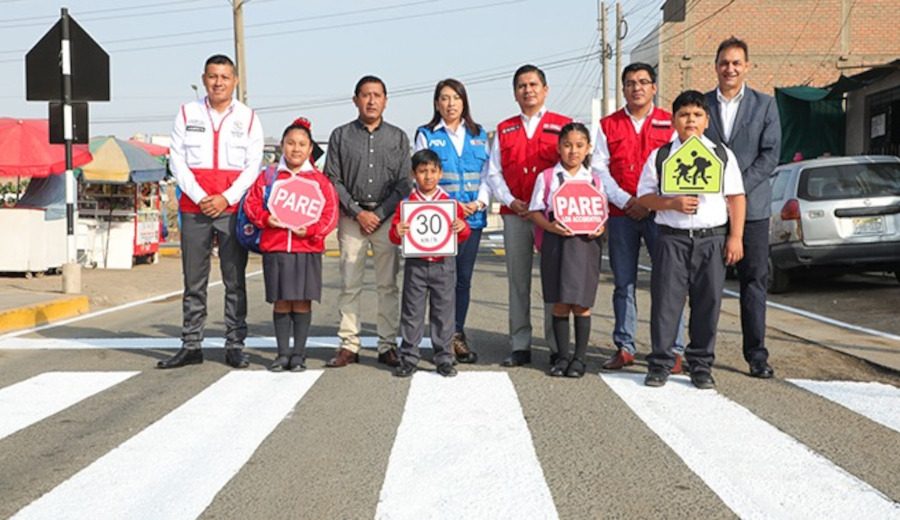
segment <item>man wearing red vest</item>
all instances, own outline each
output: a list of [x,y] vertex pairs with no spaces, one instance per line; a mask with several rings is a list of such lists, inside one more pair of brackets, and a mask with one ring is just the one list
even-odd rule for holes
[[214,236],[218,242],[220,267],[225,291],[225,333],[226,363],[235,368],[246,368],[250,362],[242,350],[247,333],[247,301],[245,283],[247,253],[234,236],[237,204],[258,175],[263,153],[263,131],[255,112],[232,97],[238,81],[233,61],[225,55],[214,55],[206,61],[202,78],[207,97],[183,105],[176,117],[170,144],[170,165],[182,193],[179,204],[182,213],[181,248],[184,281],[182,347],[174,356],[158,362],[157,367],[165,369],[203,362],[201,348],[207,311],[207,287]]
[[[499,123],[492,145],[490,159],[486,165],[486,179],[495,199],[504,204],[501,209],[509,296],[509,330],[512,353],[502,362],[502,366],[519,366],[530,363],[532,332],[530,313],[531,281],[534,243],[533,224],[525,218],[535,182],[543,171],[559,162],[557,145],[560,129],[572,119],[546,110],[544,103],[549,90],[544,72],[533,65],[524,65],[516,71],[513,81],[515,98],[522,113]],[[545,308],[545,337],[550,347],[551,355],[557,351],[550,327],[550,314]]]
[[[638,203],[635,196],[638,182],[645,162],[651,151],[670,141],[673,134],[671,113],[654,106],[653,99],[656,93],[656,75],[653,67],[645,63],[633,63],[624,68],[622,76],[626,106],[601,120],[597,132],[591,167],[601,176],[609,201],[610,216],[607,223],[610,264],[614,279],[613,307],[615,319],[613,341],[617,349],[617,353],[602,364],[604,369],[618,369],[632,364],[636,353],[634,338],[637,319],[635,290],[640,249],[642,237],[651,257],[656,243],[657,229],[649,210]],[[679,334],[675,347],[677,355],[673,373],[680,372],[681,354],[684,348]]]

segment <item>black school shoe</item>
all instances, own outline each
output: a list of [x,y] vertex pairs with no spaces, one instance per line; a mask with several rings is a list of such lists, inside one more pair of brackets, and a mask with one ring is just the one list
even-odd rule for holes
[[269,370],[272,372],[281,372],[289,368],[289,358],[285,356],[277,356],[269,366]]
[[156,367],[160,369],[168,369],[181,367],[193,364],[201,364],[203,361],[203,355],[201,349],[190,349],[183,347],[172,356],[166,359],[158,361]]
[[553,360],[550,368],[548,374],[552,377],[564,377],[569,367],[569,360],[566,358],[559,358],[557,355],[557,359]]
[[455,377],[458,373],[451,361],[439,364],[436,368],[436,372],[440,375],[444,377]]
[[401,361],[399,365],[394,370],[394,376],[404,378],[412,376],[417,370],[417,366],[411,363],[405,361]]
[[711,389],[715,388],[715,382],[710,372],[703,372],[691,372],[690,376],[691,382],[696,388],[704,390]]
[[249,356],[243,352],[242,348],[226,348],[225,361],[231,367],[240,369],[249,367]]
[[306,370],[305,359],[303,356],[297,355],[292,355],[290,359],[289,366],[291,372],[301,372]]
[[568,367],[566,371],[566,377],[573,378],[581,378],[585,374],[586,366],[584,362],[576,358],[572,360]]
[[531,352],[526,350],[519,351],[514,351],[500,363],[502,367],[516,367],[526,365],[531,363]]
[[656,368],[654,369],[650,369],[645,378],[644,385],[651,387],[661,387],[665,385],[669,376],[668,372],[663,369]]

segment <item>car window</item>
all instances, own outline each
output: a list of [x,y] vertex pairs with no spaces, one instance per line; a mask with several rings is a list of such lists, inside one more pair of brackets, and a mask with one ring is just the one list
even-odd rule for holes
[[785,190],[792,173],[792,169],[783,169],[775,172],[774,178],[772,181],[772,192],[773,200],[781,200],[785,198]]
[[798,197],[807,200],[828,200],[890,196],[900,196],[900,164],[894,163],[871,163],[869,164],[858,164],[838,165],[808,168],[802,171],[798,189]]

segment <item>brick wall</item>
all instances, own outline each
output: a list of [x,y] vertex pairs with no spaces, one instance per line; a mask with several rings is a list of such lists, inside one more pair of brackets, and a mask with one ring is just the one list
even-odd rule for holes
[[[659,105],[667,108],[680,91],[690,88],[706,91],[716,86],[716,77],[714,67],[715,51],[721,40],[733,35],[745,40],[750,48],[751,71],[748,76],[748,84],[771,95],[776,87],[801,85],[824,86],[838,79],[842,71],[839,67],[890,62],[900,56],[900,0],[738,0],[716,14],[730,0],[688,0],[688,11],[684,22],[666,23],[660,28],[659,66],[660,72]],[[844,13],[849,10],[850,14],[844,35],[841,30]],[[843,73],[851,75],[861,72],[865,68],[845,68]],[[693,28],[681,34],[688,26]]]

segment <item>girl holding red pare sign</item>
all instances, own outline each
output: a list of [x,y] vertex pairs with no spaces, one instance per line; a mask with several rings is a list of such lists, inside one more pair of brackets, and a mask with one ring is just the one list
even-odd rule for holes
[[[553,329],[558,348],[558,358],[548,371],[551,376],[582,377],[585,371],[585,357],[591,326],[591,308],[594,302],[599,281],[602,246],[600,238],[604,227],[589,235],[576,235],[553,218],[551,196],[566,182],[575,180],[591,182],[602,193],[603,187],[586,166],[590,147],[589,132],[583,124],[574,122],[566,125],[561,129],[558,144],[560,160],[555,166],[542,173],[535,184],[529,208],[529,217],[543,233],[540,246],[542,290],[545,303],[553,304],[552,315]],[[569,350],[569,313],[574,314],[575,342],[574,355]]]
[[[305,348],[311,321],[311,300],[320,301],[322,286],[322,255],[326,236],[335,228],[337,221],[337,197],[333,186],[324,174],[316,169],[313,162],[315,143],[312,138],[310,121],[299,117],[284,130],[281,144],[283,153],[279,163],[273,172],[271,167],[262,172],[248,193],[244,208],[250,221],[262,230],[259,245],[262,252],[266,301],[274,304],[273,317],[278,354],[269,369],[275,372],[286,370],[301,371],[305,369]],[[294,177],[299,176],[318,184],[324,199],[318,221],[298,228],[290,228],[269,211],[268,200],[273,182]],[[290,349],[291,334],[295,345]]]

